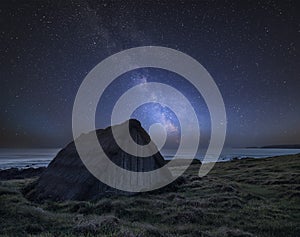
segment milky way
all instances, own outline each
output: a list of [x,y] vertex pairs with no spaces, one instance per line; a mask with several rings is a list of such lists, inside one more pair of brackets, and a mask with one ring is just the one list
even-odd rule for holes
[[[1,27],[0,36],[0,65],[1,69],[0,106],[0,147],[62,147],[72,139],[71,124],[72,107],[78,88],[89,71],[103,59],[122,50],[138,46],[151,45],[165,46],[184,52],[197,60],[205,67],[215,80],[224,99],[228,120],[228,128],[226,146],[232,147],[300,143],[300,104],[300,73],[299,46],[299,8],[296,1],[168,1],[67,1],[34,2],[26,1],[1,1],[0,6]],[[210,117],[202,97],[189,83],[174,73],[148,68],[126,73],[116,80],[107,90],[100,101],[97,110],[96,124],[98,128],[110,125],[110,114],[114,104],[121,95],[132,86],[149,81],[166,83],[177,89],[186,96],[194,107],[199,120],[202,143],[205,147],[210,137]],[[137,109],[132,115],[140,120],[145,128],[158,121],[165,125],[174,141],[180,128],[177,118],[171,111],[156,104],[149,104]],[[168,97],[172,100],[172,95],[155,95]],[[187,113],[186,120],[190,119]]]

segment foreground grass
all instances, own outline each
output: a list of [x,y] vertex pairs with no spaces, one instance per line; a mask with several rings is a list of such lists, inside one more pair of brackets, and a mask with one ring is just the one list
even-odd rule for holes
[[42,236],[46,237],[59,236],[297,236],[300,232],[300,155],[293,155],[263,159],[248,159],[216,164],[213,170],[206,176],[202,178],[197,177],[198,165],[193,165],[183,176],[175,187],[161,192],[145,193],[130,197],[118,197],[104,198],[95,202],[85,202],[71,201],[58,203],[49,201],[41,204],[31,203],[21,195],[21,190],[24,186],[33,181],[32,179],[3,181],[0,184],[0,235],[5,236]]

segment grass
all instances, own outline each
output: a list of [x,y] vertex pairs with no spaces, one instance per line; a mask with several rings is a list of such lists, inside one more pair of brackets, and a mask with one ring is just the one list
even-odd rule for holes
[[40,204],[30,202],[21,195],[21,189],[34,180],[30,179],[4,181],[0,182],[0,236],[40,236],[44,237],[61,236],[208,236],[296,236],[300,231],[300,155],[293,155],[263,159],[250,159],[221,163],[217,163],[212,171],[206,176],[202,178],[197,177],[198,165],[192,165],[174,188],[167,191],[144,193],[135,196],[127,197],[123,196],[107,198],[92,202],[77,201],[57,202],[46,201]]

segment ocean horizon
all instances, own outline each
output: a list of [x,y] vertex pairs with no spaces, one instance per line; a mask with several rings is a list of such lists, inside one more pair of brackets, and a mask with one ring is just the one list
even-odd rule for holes
[[[50,148],[22,149],[4,148],[0,148],[0,169],[18,168],[21,169],[26,168],[30,168],[47,167],[61,149],[59,148]],[[263,158],[283,155],[287,155],[296,154],[300,153],[300,149],[284,149],[276,148],[272,149],[268,148],[224,148],[221,154],[218,159],[218,162],[224,162],[229,161],[236,158],[238,159],[249,158]],[[177,150],[168,149],[160,151],[166,160],[169,160],[173,158]],[[206,149],[199,149],[195,157],[193,157],[202,161],[206,151]],[[191,158],[191,154],[188,150],[178,155],[179,157],[184,159]],[[212,157],[215,155],[211,154],[209,155]]]

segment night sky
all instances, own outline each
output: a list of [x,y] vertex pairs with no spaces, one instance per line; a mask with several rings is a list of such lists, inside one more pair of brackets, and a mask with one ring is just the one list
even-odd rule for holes
[[[224,99],[228,122],[226,147],[262,146],[272,144],[300,144],[300,77],[299,39],[300,30],[299,5],[294,1],[58,1],[9,1],[5,0],[0,2],[0,80],[0,147],[62,147],[72,140],[72,108],[76,94],[81,83],[90,70],[107,57],[122,50],[134,47],[151,45],[168,47],[184,52],[197,60],[205,67],[215,80]],[[183,78],[172,72],[151,68],[146,68],[129,72],[116,79],[109,87],[99,102],[96,115],[96,124],[99,129],[110,125],[110,113],[119,96],[132,86],[152,81],[166,83],[181,91],[190,101],[196,111],[201,129],[201,144],[207,144],[210,137],[210,119],[208,110],[200,94]],[[153,122],[161,122],[170,134],[170,142],[174,141],[180,130],[177,118],[171,111],[156,104],[147,104],[134,111],[132,116],[140,120],[147,130]]]

